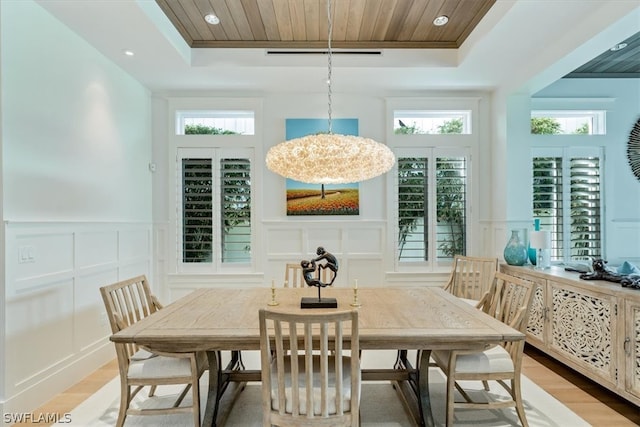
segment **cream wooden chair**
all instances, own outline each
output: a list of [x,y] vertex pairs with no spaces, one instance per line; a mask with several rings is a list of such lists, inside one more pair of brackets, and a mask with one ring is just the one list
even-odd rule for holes
[[[200,395],[199,380],[202,374],[207,368],[207,361],[205,352],[193,353],[152,353],[134,344],[115,343],[121,384],[121,395],[117,426],[122,427],[127,415],[157,415],[189,412],[193,413],[194,426],[200,427]],[[158,310],[162,307],[156,297],[152,295],[145,276],[139,276],[100,288],[112,332],[116,333]],[[149,397],[153,396],[157,385],[187,384],[172,407],[155,409],[130,409],[130,402],[143,387],[150,386]],[[189,406],[179,406],[190,389],[192,390],[193,405]]]
[[487,292],[491,291],[491,286],[493,282],[493,277],[498,269],[498,258],[473,257],[469,256],[456,255],[454,258],[452,269],[448,282],[445,286],[445,290],[473,305],[477,305]]
[[[287,263],[286,266],[284,280],[284,287],[291,287],[295,288],[300,287],[306,287],[306,282],[304,281],[302,267],[300,263]],[[321,275],[321,281],[325,284],[327,280],[328,274],[326,269],[320,269]]]
[[[523,406],[520,381],[523,352],[525,344],[524,340],[505,342],[482,352],[469,352],[436,350],[431,353],[432,358],[447,376],[446,409],[446,426],[453,426],[454,408],[494,408],[515,407],[519,418],[523,426],[528,426]],[[526,328],[533,296],[534,286],[532,282],[496,271],[495,276],[495,295],[492,299],[488,311],[495,318],[523,333]],[[474,402],[469,395],[457,382],[461,380],[481,380],[485,385],[485,390],[489,390],[486,381],[495,380],[508,391],[513,399],[504,401],[493,401],[482,403]],[[454,390],[458,391],[466,401],[463,402],[454,401]]]
[[359,354],[358,312],[354,310],[326,313],[292,314],[261,309],[259,315],[261,346],[263,426],[294,426],[358,426],[361,383],[360,361],[358,357],[351,357],[344,354]]

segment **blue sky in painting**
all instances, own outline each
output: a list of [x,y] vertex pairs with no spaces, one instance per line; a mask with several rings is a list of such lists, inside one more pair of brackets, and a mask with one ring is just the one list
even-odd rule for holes
[[[302,137],[311,134],[328,131],[328,119],[285,119],[286,137],[285,135],[286,140]],[[358,119],[353,118],[351,119],[332,119],[332,133],[336,134],[351,135],[357,136],[359,134],[358,123]]]

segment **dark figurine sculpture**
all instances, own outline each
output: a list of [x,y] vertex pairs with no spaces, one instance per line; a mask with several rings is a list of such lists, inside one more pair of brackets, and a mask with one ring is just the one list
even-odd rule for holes
[[301,261],[303,273],[303,277],[305,281],[308,286],[323,287],[328,286],[322,282],[317,278],[313,276],[316,270],[316,264],[314,260],[309,261],[305,260]]
[[338,269],[338,262],[335,256],[328,252],[322,247],[318,247],[316,253],[319,256],[312,260],[314,263],[321,260],[325,260],[326,262],[318,266],[318,279],[320,276],[320,269],[324,269],[329,268],[333,272],[333,276],[330,282],[326,286],[331,286],[336,278]]
[[605,264],[608,262],[600,258],[595,258],[592,262],[593,272],[580,274],[580,279],[589,280],[604,280],[619,283],[623,280],[624,276],[614,272],[607,270]]
[[[327,251],[322,247],[318,247],[316,253],[319,256],[311,260],[302,260],[300,264],[303,271],[303,277],[307,286],[313,286],[318,288],[318,300],[306,298],[302,298],[301,303],[301,308],[333,308],[337,307],[337,302],[335,298],[321,298],[321,288],[332,285],[337,276],[338,264],[336,257]],[[320,279],[320,269],[325,269],[328,268],[333,272],[333,277],[329,283],[323,283]],[[319,264],[316,262],[324,260],[324,263]],[[317,269],[317,277],[313,276]]]

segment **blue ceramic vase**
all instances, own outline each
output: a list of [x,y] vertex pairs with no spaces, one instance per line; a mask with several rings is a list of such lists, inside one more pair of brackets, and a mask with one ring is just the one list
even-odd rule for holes
[[524,265],[527,261],[528,257],[528,252],[527,248],[523,242],[520,238],[519,234],[519,230],[512,230],[512,234],[510,238],[505,247],[503,255],[505,260],[509,265],[520,266]]

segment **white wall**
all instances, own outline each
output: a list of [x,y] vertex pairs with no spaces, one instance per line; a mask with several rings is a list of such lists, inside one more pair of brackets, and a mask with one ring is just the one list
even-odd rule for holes
[[[283,280],[285,263],[313,257],[318,246],[323,246],[338,258],[340,269],[335,286],[348,286],[357,278],[361,286],[380,286],[412,284],[442,285],[448,277],[450,266],[395,271],[394,233],[392,219],[396,203],[387,196],[395,181],[394,172],[360,183],[360,215],[354,216],[287,217],[285,179],[269,171],[264,165],[264,156],[268,149],[285,139],[285,118],[327,118],[327,93],[269,93],[259,94],[239,93],[232,96],[228,94],[195,96],[187,94],[168,95],[165,99],[158,95],[154,100],[154,161],[158,166],[154,179],[154,239],[157,243],[154,254],[156,276],[163,281],[164,300],[173,300],[200,286],[270,286],[272,279],[279,283]],[[173,189],[175,185],[175,149],[186,137],[175,137],[175,110],[179,104],[183,110],[212,109],[241,109],[238,105],[251,99],[260,105],[256,119],[257,146],[252,173],[256,220],[253,225],[259,244],[251,248],[255,261],[252,271],[192,275],[180,273],[176,267],[175,213]],[[381,94],[333,94],[332,118],[358,118],[360,135],[393,145],[392,119],[389,115],[393,109],[425,108],[473,109],[473,135],[464,135],[456,146],[467,146],[472,158],[470,187],[473,191],[469,221],[471,225],[469,254],[495,253],[491,233],[491,210],[480,200],[491,199],[491,181],[483,178],[490,173],[490,97],[487,93],[445,92],[399,93],[392,97]],[[406,137],[398,147],[408,148],[411,144]]]
[[[627,162],[626,147],[631,129],[640,116],[640,79],[561,79],[532,96],[514,95],[509,98],[507,149],[507,160],[510,173],[508,180],[507,216],[510,228],[531,228],[533,220],[531,216],[531,166],[530,155],[532,147],[561,147],[565,146],[602,147],[604,154],[602,188],[604,209],[603,238],[604,257],[613,264],[626,260],[640,263],[640,184],[633,174]],[[529,117],[532,102],[545,105],[545,109],[606,109],[606,135],[531,135]]]
[[31,0],[0,2],[1,53],[2,135],[3,164],[2,170],[6,267],[2,288],[6,316],[2,317],[3,342],[0,346],[4,363],[0,386],[2,413],[28,412],[115,357],[115,353],[107,338],[109,332],[98,287],[137,274],[151,274],[151,174],[147,168],[151,158],[151,103],[148,91]]
[[[551,98],[588,99],[583,105],[601,105],[607,110],[606,119],[606,135],[589,137],[581,136],[569,136],[571,145],[582,146],[602,146],[605,154],[603,166],[605,186],[603,190],[605,213],[603,227],[605,258],[613,264],[626,260],[640,263],[640,180],[634,176],[628,163],[626,151],[631,130],[640,116],[640,78],[633,79],[563,79],[535,94],[536,99]],[[541,143],[533,140],[531,145]]]

